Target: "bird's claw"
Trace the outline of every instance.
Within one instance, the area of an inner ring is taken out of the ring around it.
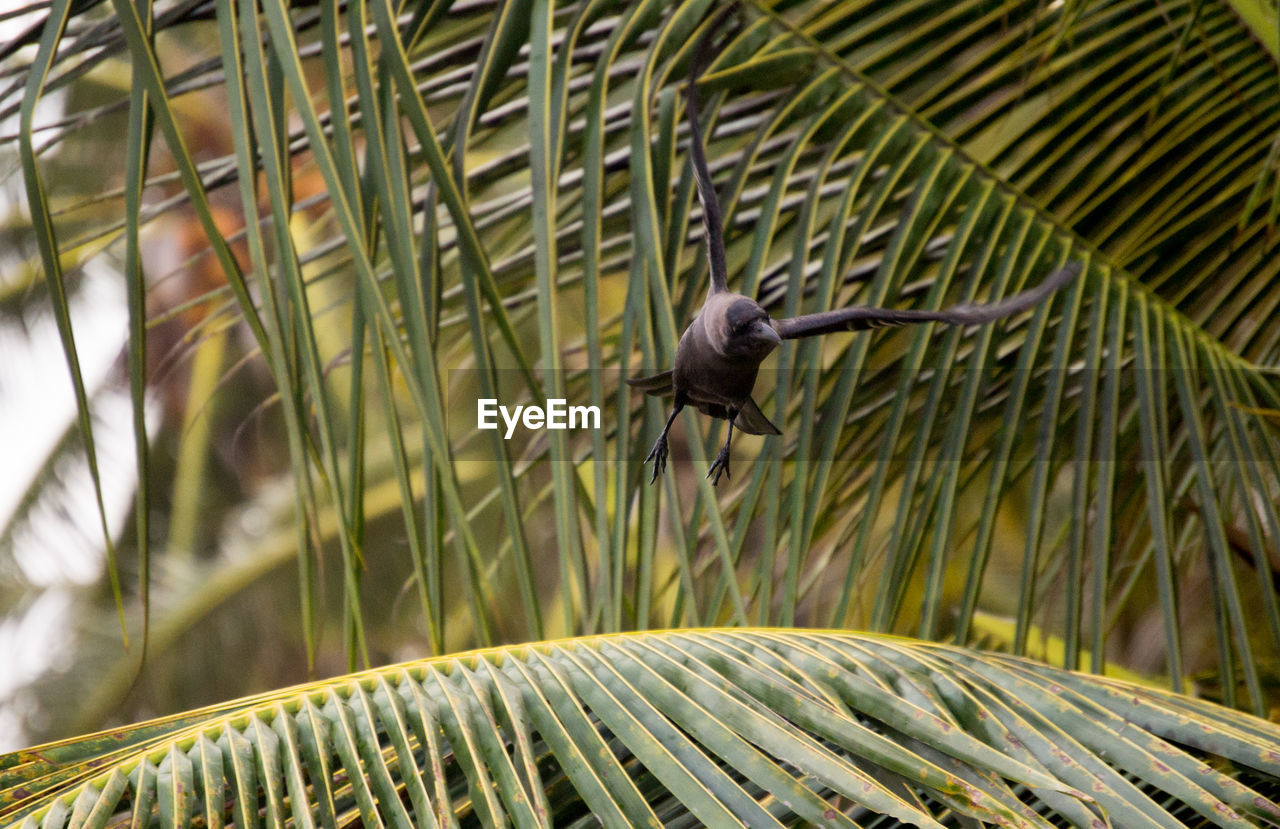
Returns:
[[[659,474],[665,472],[666,464],[669,452],[668,449],[667,437],[664,433],[657,440],[645,460],[646,465],[651,459],[654,463],[652,475],[649,483],[652,485],[656,480]]]
[[[722,447],[712,463],[707,474],[707,478],[712,478],[712,482],[713,486],[717,485],[722,472],[726,478],[731,478],[730,469],[730,455],[727,447]]]

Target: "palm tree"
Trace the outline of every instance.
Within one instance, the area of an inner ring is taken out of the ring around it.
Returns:
[[[1275,366],[1280,330],[1266,324],[1280,299],[1270,254],[1280,199],[1275,9],[1246,3],[740,2],[701,81],[703,132],[725,216],[731,283],[781,316],[856,303],[928,308],[1013,293],[1069,260],[1084,264],[1084,277],[1034,312],[980,329],[911,328],[786,345],[775,358],[760,403],[785,436],[737,442],[739,476],[715,489],[704,477],[717,428],[687,417],[669,474],[650,488],[640,461],[666,414],[620,382],[628,374],[667,366],[706,279],[681,93],[711,2],[266,3],[53,3],[12,47],[0,102],[31,217],[16,233],[36,260],[5,283],[10,314],[50,302],[74,378],[78,413],[4,533],[14,620],[38,601],[22,558],[46,499],[69,498],[68,456],[89,471],[114,593],[75,597],[63,663],[27,688],[63,735],[130,719],[426,652],[439,658],[253,697],[1,760],[0,818],[61,824],[135,808],[177,824],[198,810],[206,819],[439,822],[858,822],[1168,825],[1277,823],[1277,729],[1256,717],[1272,708],[1280,633]],[[128,289],[127,380],[137,477],[133,527],[114,532],[105,406],[109,382],[86,382],[73,318],[78,289],[104,268]],[[478,397],[525,404],[560,398],[600,408],[604,429],[505,435],[473,428]],[[568,636],[584,638],[444,658],[451,651]],[[68,111],[41,123],[37,107],[57,92]],[[1149,685],[1071,673],[1116,674],[1126,667]],[[718,630],[599,636],[617,631],[712,627]],[[178,239],[166,264],[156,241]]]

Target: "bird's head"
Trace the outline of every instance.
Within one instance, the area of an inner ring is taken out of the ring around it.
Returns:
[[[767,312],[748,297],[738,296],[725,305],[718,329],[712,339],[721,355],[730,358],[762,360],[780,344],[780,337],[772,326]]]

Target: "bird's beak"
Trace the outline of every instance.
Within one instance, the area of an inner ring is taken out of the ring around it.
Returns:
[[[760,320],[755,323],[753,334],[754,338],[763,342],[767,342],[770,348],[775,348],[781,344],[781,338],[777,332],[767,320]]]

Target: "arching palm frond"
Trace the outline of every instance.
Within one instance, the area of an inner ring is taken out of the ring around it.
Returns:
[[[511,647],[399,665],[264,695],[2,758],[0,777],[0,825],[56,827],[158,817],[160,826],[298,823],[329,825],[574,825],[589,822],[618,827],[673,825],[970,826],[1250,826],[1280,822],[1279,728],[1251,717],[1163,692],[1040,666],[1026,661],[897,638],[819,632],[749,630],[632,634]]]

